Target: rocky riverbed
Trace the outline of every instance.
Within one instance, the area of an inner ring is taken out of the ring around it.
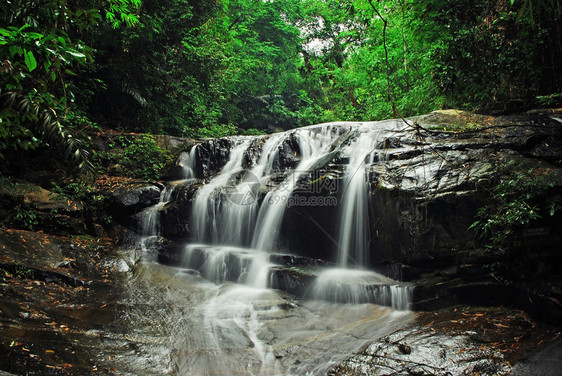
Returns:
[[[49,375],[88,375],[95,374],[140,375],[189,374],[186,361],[192,351],[189,335],[196,336],[197,330],[184,327],[197,315],[194,309],[202,300],[207,288],[194,282],[195,275],[154,263],[136,262],[138,255],[121,249],[108,240],[85,237],[68,238],[24,231],[0,230],[2,281],[0,288],[0,341],[3,354],[0,367],[6,374]],[[403,313],[395,318],[388,309],[370,305],[360,308],[342,305],[321,308],[332,313],[315,324],[310,313],[316,310],[306,302],[274,293],[274,297],[262,298],[261,314],[268,316],[267,323],[245,344],[238,344],[240,354],[254,355],[254,342],[268,345],[275,363],[300,375],[305,365],[314,363],[320,374],[359,375],[503,375],[511,374],[532,375],[526,362],[532,362],[534,353],[543,348],[551,351],[549,375],[557,375],[561,360],[559,343],[560,327],[539,323],[523,311],[504,308],[484,308],[459,306],[433,312]],[[306,316],[311,324],[297,334],[290,335]],[[198,349],[198,359],[214,352],[212,346]],[[274,368],[262,370],[262,374],[276,374]],[[257,371],[252,367],[240,370],[243,374]],[[267,300],[281,307],[272,311]]]
[[[209,374],[302,375],[561,375],[562,344],[560,338],[560,212],[540,219],[531,228],[518,228],[510,260],[488,250],[469,228],[488,193],[481,185],[493,179],[496,165],[515,159],[541,175],[560,177],[562,139],[558,120],[536,116],[489,118],[447,110],[410,121],[414,127],[399,137],[388,137],[377,147],[390,157],[369,170],[372,252],[383,252],[369,263],[377,271],[414,288],[410,306],[416,312],[401,312],[372,304],[351,304],[311,301],[306,293],[315,280],[314,268],[330,266],[334,257],[329,233],[335,232],[334,214],[329,207],[291,206],[285,214],[276,251],[270,256],[276,289],[255,290],[230,282],[211,283],[182,264],[183,250],[193,228],[188,217],[196,190],[227,162],[232,144],[228,139],[188,142],[206,144],[194,171],[202,178],[175,185],[169,203],[160,206],[161,233],[154,240],[151,257],[137,242],[142,231],[145,209],[158,203],[169,182],[146,182],[118,176],[102,176],[89,193],[90,208],[78,199],[49,191],[38,181],[15,180],[0,184],[0,212],[5,214],[0,231],[0,348],[6,356],[0,357],[0,374],[73,375],[110,374],[120,375]],[[344,159],[331,152],[313,173],[297,181],[301,188],[312,182],[327,189],[340,179]],[[293,137],[288,137],[280,150],[279,163],[287,168],[298,163],[300,153]],[[517,278],[506,281],[492,272],[490,266],[499,264],[515,267]],[[243,163],[249,164],[263,141],[257,140]],[[454,131],[470,122],[475,129],[464,133]],[[170,167],[169,179],[176,179],[180,166]],[[561,183],[555,179],[548,191],[555,195]],[[424,129],[424,139],[416,138],[416,125]],[[49,173],[36,171],[34,175],[46,177]]]

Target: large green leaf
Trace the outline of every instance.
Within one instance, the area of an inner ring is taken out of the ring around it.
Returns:
[[[45,36],[43,34],[35,32],[26,32],[25,35],[26,37],[34,39],[41,39]]]
[[[24,50],[24,53],[25,63],[28,68],[30,72],[37,68],[37,62],[34,56],[32,51],[28,51]]]
[[[0,34],[7,37],[12,36],[13,36],[13,32],[11,32],[3,28],[0,28]]]

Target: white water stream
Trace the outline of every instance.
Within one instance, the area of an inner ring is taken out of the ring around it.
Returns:
[[[368,170],[374,160],[375,148],[383,136],[402,129],[403,125],[396,121],[360,125],[330,124],[308,127],[260,139],[261,150],[253,165],[249,156],[255,151],[256,138],[234,136],[227,163],[197,191],[193,201],[191,216],[192,242],[185,247],[181,268],[166,269],[174,286],[185,284],[185,296],[174,289],[169,298],[184,301],[184,309],[174,310],[167,319],[170,323],[170,374],[184,375],[321,375],[369,341],[386,334],[410,319],[407,311],[410,288],[371,271],[362,270],[369,258]],[[337,159],[345,161],[338,214],[338,227],[332,234],[339,244],[337,268],[313,271],[318,277],[302,301],[288,294],[271,289],[271,267],[282,267],[270,261],[271,252],[276,251],[278,236],[288,202],[300,179],[310,172]],[[151,243],[159,238],[158,211],[171,200],[173,184],[164,189],[159,204],[146,210],[143,250],[151,254]],[[296,146],[294,167],[280,170],[280,151],[291,138]],[[191,151],[183,154],[179,163],[183,168],[185,178],[194,178],[197,154],[194,146]],[[167,268],[153,263],[152,268]]]
[[[314,165],[318,162],[330,152],[334,142],[338,140],[340,135],[338,131],[334,132],[331,126],[315,128],[308,129],[295,133],[301,154],[301,160],[292,172],[274,189],[268,192],[260,209],[254,234],[252,241],[252,247],[260,251],[269,252],[273,250],[288,201],[291,196],[300,177],[304,174],[310,172]]]
[[[185,375],[208,376],[215,375],[228,376],[233,375],[288,376],[326,375],[335,366],[359,349],[409,323],[413,318],[412,313],[372,304],[345,304],[320,301],[300,301],[272,289],[260,289],[238,284],[226,283],[215,284],[183,269],[167,267],[154,263],[145,263],[137,268],[129,292],[136,303],[128,314],[131,321],[144,323],[139,327],[150,328],[152,343],[146,343],[142,348],[156,353],[153,358],[145,354],[154,368],[145,372],[151,375]],[[168,359],[167,364],[159,365],[156,359]]]

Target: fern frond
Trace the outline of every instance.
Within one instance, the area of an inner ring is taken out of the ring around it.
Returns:
[[[8,92],[0,95],[0,111],[9,110],[15,113],[21,123],[26,125],[33,135],[40,139],[51,148],[63,151],[63,157],[70,163],[72,168],[76,171],[91,176],[95,173],[95,169],[90,159],[90,155],[83,147],[82,141],[74,136],[69,129],[63,126],[59,120],[56,111],[52,108],[42,108],[30,98],[15,92]]]
[[[132,96],[141,106],[145,107],[148,105],[148,101],[140,94],[138,90],[132,88],[125,83],[123,83],[122,88],[123,92]]]

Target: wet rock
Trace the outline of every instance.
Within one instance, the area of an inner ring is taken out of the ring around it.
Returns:
[[[329,194],[329,189],[340,186],[338,181],[333,185],[327,183],[321,184],[305,189],[303,188],[293,194],[290,199],[289,204],[284,216],[279,236],[280,248],[292,250],[300,255],[313,259],[319,259],[325,262],[335,262],[337,258],[338,245],[333,236],[337,231],[337,209],[338,201],[337,197]]]
[[[213,139],[202,142],[197,148],[196,155],[197,159],[197,163],[195,167],[195,176],[206,178],[212,174],[219,170],[219,168],[225,165],[228,160],[230,153],[230,147],[232,146],[232,142],[227,138],[222,138],[220,139]]]
[[[262,152],[262,148],[264,144],[269,137],[270,136],[265,136],[261,137],[256,137],[251,143],[247,151],[244,155],[244,159],[242,164],[243,168],[248,168],[256,164],[261,156]]]
[[[76,269],[77,267],[75,263],[75,262],[68,260],[64,260],[66,261],[63,261],[56,266],[59,268],[69,268]]]
[[[0,286],[0,351],[4,354],[0,358],[0,374],[9,374],[4,371],[19,375],[92,375],[104,370],[109,373],[126,374],[160,375],[165,373],[161,364],[166,364],[169,358],[159,356],[158,345],[146,346],[142,343],[159,342],[153,330],[149,335],[136,334],[129,328],[124,314],[128,304],[137,308],[149,300],[144,296],[132,302],[127,288],[123,283],[124,268],[117,266],[127,262],[122,258],[128,255],[117,252],[107,240],[103,241],[86,237],[68,238],[24,231],[2,230],[0,232],[0,253],[2,282]],[[67,268],[59,264],[62,259],[73,260],[77,268]],[[150,332],[151,326],[145,325],[146,333]]]
[[[7,179],[0,184],[0,215],[3,219],[3,226],[14,228],[40,230],[51,234],[67,236],[73,234],[87,234],[89,230],[85,224],[85,216],[87,211],[81,202],[62,194],[56,194],[30,182],[12,179]]]
[[[184,138],[167,135],[153,135],[155,141],[157,146],[165,150],[172,151],[187,148],[192,145],[196,143],[196,141],[192,139],[188,139]]]
[[[546,347],[535,354],[528,359],[516,365],[513,370],[512,376],[558,376],[562,375],[562,340],[557,339]]]
[[[52,283],[62,283],[74,287],[91,285],[92,281],[77,278],[71,275],[55,271],[42,269],[14,263],[6,264],[0,264],[0,270],[17,276],[20,278],[37,280]]]
[[[363,351],[353,356],[335,368],[335,374],[352,376],[365,375],[373,376],[394,375],[421,375],[458,376],[470,374],[475,374],[492,376],[509,375],[512,368],[501,352],[489,345],[473,342],[470,337],[470,332],[452,333],[437,332],[425,327],[399,330],[366,347]]]
[[[83,203],[71,200],[69,197],[61,194],[56,194],[40,186],[24,181],[11,181],[11,182],[0,184],[0,195],[4,200],[19,201],[24,205],[31,207],[40,211],[59,211],[67,213],[76,212],[83,210]]]
[[[296,139],[292,134],[283,142],[279,151],[278,166],[273,166],[280,169],[289,168],[295,167],[301,159],[300,152],[301,154],[300,148]]]
[[[390,262],[391,263],[379,264],[374,268],[379,272],[383,274],[394,280],[407,282],[412,281],[419,278],[424,272],[431,272],[431,269],[423,269],[400,263],[396,263]]]
[[[159,199],[162,186],[154,183],[140,182],[133,182],[124,184],[108,191],[107,194],[110,198],[111,212],[118,217],[124,217],[138,212],[143,209],[153,205],[157,203]]]
[[[176,187],[173,192],[171,201],[160,209],[160,224],[163,236],[171,239],[182,240],[184,241],[190,237],[191,231],[190,215],[192,210],[193,200],[198,188],[201,186],[201,182],[194,180],[190,180]]]
[[[323,260],[313,259],[306,257],[296,255],[286,254],[271,254],[269,257],[269,261],[273,263],[289,267],[316,267],[320,265],[324,264]]]
[[[152,247],[152,249],[157,252],[158,258],[158,262],[165,265],[178,266],[182,266],[183,260],[183,254],[185,246],[176,242],[170,240],[163,237],[158,237]]]
[[[299,297],[303,297],[307,295],[317,277],[315,274],[309,272],[304,269],[280,267],[274,267],[270,269],[270,275],[269,277],[271,288],[281,290],[292,294]]]
[[[400,343],[398,346],[398,351],[402,354],[407,355],[411,354],[412,351],[411,346],[408,345],[404,343]]]

